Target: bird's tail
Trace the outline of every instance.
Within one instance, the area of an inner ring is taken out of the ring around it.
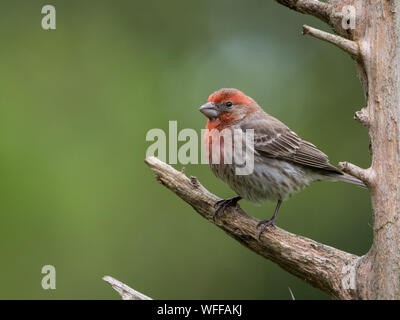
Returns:
[[[349,183],[356,185],[366,188],[366,185],[360,180],[348,174],[344,173],[342,174],[334,172],[326,172],[323,174],[335,180]]]

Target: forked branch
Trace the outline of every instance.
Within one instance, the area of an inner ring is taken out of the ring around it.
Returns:
[[[172,191],[178,196],[193,207],[200,215],[223,230],[229,235],[246,247],[277,264],[285,270],[296,276],[315,287],[320,289],[335,298],[342,299],[355,299],[355,268],[359,257],[342,251],[329,246],[318,243],[310,239],[290,233],[277,227],[271,227],[258,238],[257,219],[247,214],[239,207],[228,208],[213,221],[213,214],[215,205],[219,198],[204,188],[195,177],[187,178],[184,173],[175,169],[154,157],[149,157],[144,162],[155,172],[157,181]]]

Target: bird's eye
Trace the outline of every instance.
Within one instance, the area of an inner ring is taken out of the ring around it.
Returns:
[[[225,104],[227,107],[231,107],[232,106],[232,102],[231,101],[227,101],[229,102],[225,102],[227,103]]]

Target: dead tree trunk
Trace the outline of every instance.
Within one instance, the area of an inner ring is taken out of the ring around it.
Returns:
[[[400,299],[400,222],[399,218],[400,202],[399,140],[400,108],[399,102],[400,92],[400,1],[377,0],[359,0],[354,2],[358,13],[357,18],[359,23],[353,36],[354,41],[359,44],[361,61],[357,63],[357,70],[363,82],[367,104],[356,116],[368,127],[371,141],[372,163],[370,168],[366,170],[349,170],[355,175],[362,178],[369,186],[373,211],[374,238],[372,247],[359,266],[357,281],[358,294],[360,298],[369,299]]]
[[[400,299],[400,170],[399,161],[400,151],[399,144],[400,104],[400,0],[332,0],[325,2],[314,0],[275,0],[279,3],[301,13],[313,15],[331,26],[337,35],[312,28],[308,26],[303,26],[303,33],[331,43],[349,53],[354,61],[365,94],[366,106],[355,114],[355,118],[368,128],[371,141],[372,163],[369,169],[363,169],[346,162],[340,164],[346,172],[364,181],[370,191],[373,211],[373,244],[368,253],[360,257],[317,243],[309,239],[291,234],[279,228],[273,228],[258,240],[257,220],[246,214],[239,208],[232,208],[217,221],[213,221],[212,216],[214,205],[219,198],[205,190],[194,177],[189,179],[182,173],[154,158],[146,159],[147,164],[156,172],[158,181],[174,192],[205,218],[217,225],[243,245],[276,263],[289,272],[338,299]]]

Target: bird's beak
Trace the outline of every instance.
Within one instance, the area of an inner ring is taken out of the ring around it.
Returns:
[[[215,104],[211,102],[208,102],[200,107],[199,110],[202,113],[208,118],[210,119],[214,119],[218,117],[219,113]]]

